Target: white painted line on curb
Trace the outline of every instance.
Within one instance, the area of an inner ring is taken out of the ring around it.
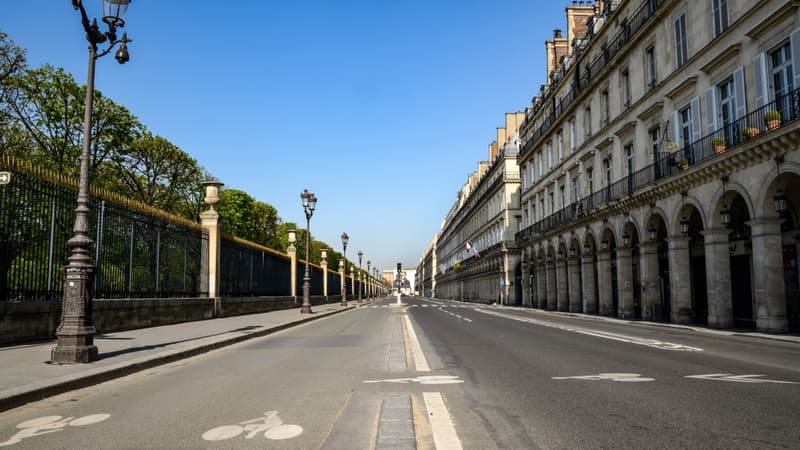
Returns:
[[[437,450],[461,450],[462,446],[455,429],[441,393],[437,392],[424,392],[423,397],[427,411],[435,446]]]
[[[428,372],[431,370],[428,364],[420,345],[415,332],[408,315],[405,315],[404,318],[408,333],[409,340],[411,347],[412,355],[414,359],[416,370],[422,372]]]

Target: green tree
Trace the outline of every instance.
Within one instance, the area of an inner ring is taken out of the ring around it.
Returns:
[[[265,203],[258,201],[244,191],[233,189],[225,189],[220,192],[220,201],[216,208],[220,214],[223,232],[244,239],[284,252],[285,248],[275,248],[282,245],[279,232],[280,219],[275,208]]]
[[[20,131],[11,119],[8,109],[8,102],[14,94],[14,90],[10,81],[26,68],[26,60],[24,50],[16,45],[4,32],[0,31],[0,154],[22,154],[21,148],[24,148],[24,140]]]
[[[159,209],[185,217],[187,210],[196,210],[190,203],[196,203],[201,189],[201,183],[204,172],[195,159],[191,158],[188,154],[164,138],[145,131],[133,141],[124,153],[115,153],[100,171],[104,176],[97,177],[104,179],[101,183],[111,190]],[[190,220],[197,220],[196,213]]]

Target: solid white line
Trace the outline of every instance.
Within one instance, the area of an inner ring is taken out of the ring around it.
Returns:
[[[462,447],[449,413],[441,393],[437,392],[424,392],[423,397],[428,414],[434,441],[435,448],[438,450],[461,450]]]
[[[415,332],[408,315],[405,315],[404,318],[408,333],[409,341],[411,346],[411,350],[417,371],[424,372],[428,372],[431,370],[423,353]]]

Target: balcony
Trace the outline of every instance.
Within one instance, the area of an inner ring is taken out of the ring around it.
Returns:
[[[540,109],[547,108],[542,112],[535,112],[533,116],[544,117],[536,131],[529,130],[534,126],[534,122],[527,117],[522,125],[523,135],[529,136],[520,152],[523,158],[535,147],[538,142],[549,130],[565,111],[589,85],[592,79],[596,78],[616,55],[620,53],[632,39],[649,21],[655,14],[668,0],[646,0],[627,21],[622,23],[619,30],[602,49],[595,59],[585,65],[585,69],[581,71],[580,47],[574,51],[578,52],[574,58],[574,75],[571,89],[559,98],[555,98],[556,86],[552,87],[541,101]],[[566,75],[573,65],[563,65],[554,78],[561,80],[566,80]],[[610,15],[618,9],[613,1],[606,13]],[[585,37],[590,40],[595,36],[591,34]]]
[[[638,191],[660,180],[668,179],[688,169],[692,166],[713,158],[724,158],[724,153],[768,132],[793,122],[800,118],[800,87],[745,116],[720,128],[696,141],[688,143],[672,152],[659,152],[660,157],[653,163],[605,187],[522,230],[515,235],[516,241],[524,241],[577,221],[595,208],[633,195]]]

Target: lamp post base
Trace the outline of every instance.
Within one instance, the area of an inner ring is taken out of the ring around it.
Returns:
[[[58,340],[57,345],[51,351],[51,363],[62,364],[89,363],[98,359],[98,349],[93,343],[93,337],[97,333],[92,323],[92,305],[93,297],[91,288],[94,268],[90,266],[76,263],[65,268],[65,281],[64,300],[62,306],[62,316],[61,323],[56,332]]]
[[[310,297],[310,280],[307,273],[304,281],[303,290],[303,303],[300,310],[301,314],[310,314],[313,312],[311,308]]]

